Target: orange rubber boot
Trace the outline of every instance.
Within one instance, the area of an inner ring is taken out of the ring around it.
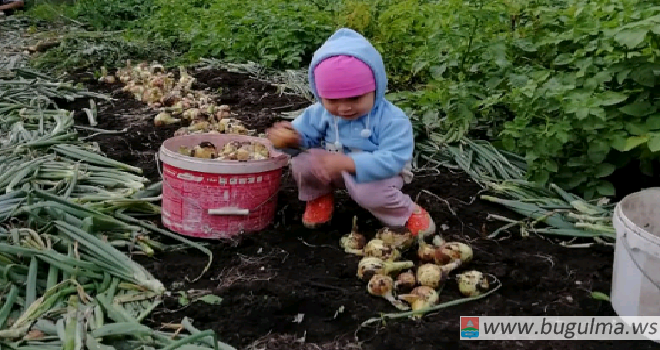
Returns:
[[[406,226],[411,232],[413,236],[417,236],[421,238],[435,233],[435,224],[433,220],[429,214],[426,210],[417,205],[414,212],[409,218],[406,224]]]
[[[308,228],[314,228],[325,223],[329,222],[332,216],[334,208],[334,197],[333,193],[329,193],[306,203],[306,208],[302,220],[303,224]]]

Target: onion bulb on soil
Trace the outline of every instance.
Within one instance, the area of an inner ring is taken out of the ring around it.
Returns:
[[[435,289],[444,284],[444,283],[448,278],[450,273],[461,265],[461,260],[457,260],[445,265],[439,265],[430,263],[424,264],[418,267],[417,272],[417,280],[419,284],[423,286],[427,286]]]
[[[414,267],[414,263],[412,261],[396,262],[388,261],[375,257],[363,257],[360,261],[358,265],[357,277],[364,281],[369,280],[375,274],[389,275],[391,273]]]
[[[393,246],[400,251],[405,251],[412,247],[415,241],[415,239],[411,231],[407,227],[399,228],[393,228],[385,227],[377,231],[375,238],[381,240],[385,243]]]
[[[443,265],[449,263],[452,259],[444,253],[442,246],[437,246],[420,241],[417,253],[418,257],[421,262],[428,263],[434,263],[439,265]]]
[[[394,286],[397,293],[408,293],[412,291],[417,284],[416,280],[415,275],[412,270],[408,270],[399,274],[394,282]]]
[[[358,232],[357,221],[357,216],[353,216],[353,222],[351,232],[341,237],[340,241],[340,245],[344,250],[345,252],[358,255],[362,255],[363,251],[362,250],[366,243],[366,239],[363,235]]]
[[[155,116],[154,121],[155,126],[158,127],[181,122],[181,120],[179,119],[173,118],[171,114],[165,112],[161,112]]]
[[[460,242],[443,242],[442,244],[438,245],[421,242],[418,249],[418,258],[423,262],[434,263],[440,265],[444,265],[459,259],[463,263],[471,261],[473,254],[472,248],[467,244]]]
[[[473,251],[471,247],[467,244],[460,242],[449,242],[445,244],[443,251],[452,258],[452,261],[457,259],[460,260],[464,263],[470,262],[473,257]]]
[[[480,295],[485,292],[489,290],[489,282],[487,277],[482,272],[474,270],[470,270],[460,274],[457,274],[456,279],[459,287],[459,291],[464,295],[468,297],[475,297]]]
[[[406,310],[410,309],[405,303],[400,300],[397,300],[393,295],[393,288],[394,284],[393,279],[389,276],[381,274],[374,274],[369,280],[367,285],[367,289],[370,294],[381,297],[389,301],[394,306],[401,310]]]
[[[226,119],[231,115],[229,105],[216,106],[216,95],[205,92],[192,90],[192,86],[196,82],[196,78],[192,77],[183,66],[179,66],[180,76],[179,80],[174,78],[174,73],[165,71],[163,65],[157,63],[149,64],[143,62],[133,66],[128,59],[125,67],[118,69],[114,76],[107,75],[107,70],[102,66],[100,80],[109,83],[115,83],[115,78],[125,85],[122,90],[131,93],[135,99],[146,103],[151,108],[157,109],[162,113],[167,113],[173,116],[172,120],[187,121],[201,121],[209,123],[203,127],[181,128],[175,132],[175,136],[191,134],[216,133],[223,133],[245,135],[250,135],[257,132],[248,129],[238,121],[232,121],[231,125],[215,125],[216,121]],[[170,119],[164,120],[154,120],[155,126],[164,126],[169,124]],[[245,159],[245,151],[239,151],[235,158]],[[264,158],[257,156],[260,160]]]
[[[413,289],[411,293],[398,295],[398,299],[404,300],[410,304],[412,311],[415,311],[428,308],[436,305],[439,300],[439,293],[434,289],[430,287],[426,286],[419,286]],[[414,315],[410,318],[417,319],[421,317],[420,315]]]
[[[363,250],[363,255],[367,257],[375,257],[390,261],[394,261],[401,257],[401,253],[394,246],[387,244],[381,240],[373,239],[366,244]]]
[[[207,130],[209,127],[209,122],[207,121],[198,120],[191,123],[191,124],[188,128],[188,130],[192,131],[201,130]]]

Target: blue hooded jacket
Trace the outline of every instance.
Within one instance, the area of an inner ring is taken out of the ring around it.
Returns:
[[[316,148],[339,141],[342,147],[342,151],[354,160],[356,171],[354,178],[356,183],[363,183],[390,178],[400,174],[413,158],[414,140],[412,125],[407,115],[399,108],[384,98],[388,81],[381,55],[367,39],[352,29],[343,28],[336,31],[314,54],[308,71],[310,87],[317,102],[308,108],[292,122],[294,128],[302,135],[304,148]],[[376,83],[375,102],[370,113],[351,121],[332,115],[323,107],[315,85],[313,70],[323,59],[339,55],[353,56],[365,62],[373,71]],[[370,129],[370,136],[361,135],[363,129]]]

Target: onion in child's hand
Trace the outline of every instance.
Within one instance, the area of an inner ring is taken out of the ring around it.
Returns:
[[[268,137],[271,142],[275,148],[287,148],[295,145],[298,137],[297,133],[294,129],[285,127],[278,127],[270,131]]]

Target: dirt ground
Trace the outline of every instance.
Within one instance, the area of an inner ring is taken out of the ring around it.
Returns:
[[[178,302],[176,293],[154,312],[148,322],[157,327],[163,322],[180,322],[184,316],[191,318],[198,329],[214,329],[221,340],[239,349],[297,349],[434,350],[444,348],[459,349],[630,349],[630,342],[539,342],[475,342],[459,341],[459,316],[503,315],[615,315],[609,303],[590,298],[590,291],[609,293],[612,270],[612,248],[569,249],[539,237],[520,238],[514,232],[493,240],[484,237],[502,224],[486,220],[489,213],[513,215],[502,207],[475,199],[480,188],[464,174],[442,170],[421,172],[404,191],[429,210],[446,240],[469,242],[474,248],[474,260],[459,270],[475,269],[495,275],[502,283],[501,289],[486,298],[443,309],[415,322],[404,318],[360,328],[361,323],[382,313],[397,312],[387,301],[369,295],[364,284],[355,277],[359,258],[345,253],[338,248],[339,238],[350,231],[352,216],[358,214],[360,231],[371,237],[379,227],[372,217],[340,192],[334,220],[330,227],[315,231],[305,229],[299,221],[304,204],[298,201],[294,183],[288,174],[284,176],[274,223],[269,229],[229,242],[219,242],[211,245],[214,261],[211,270],[195,283],[186,282],[199,274],[207,262],[205,255],[196,250],[161,254],[154,259],[139,260],[173,291],[209,290],[223,299],[219,306],[197,301],[182,309]],[[154,156],[163,141],[172,136],[176,127],[155,129],[152,121],[155,113],[125,94],[113,94],[117,101],[100,107],[98,127],[105,129],[128,129],[124,134],[95,137],[107,154],[121,161],[142,167],[150,179],[158,179]],[[223,88],[221,103],[230,105],[235,113],[251,127],[262,131],[275,120],[277,113],[306,106],[309,102],[295,97],[277,95],[273,87],[239,74],[211,70],[197,75],[200,87]],[[450,280],[441,294],[441,302],[461,298],[456,283]],[[99,86],[93,80],[78,76],[92,90],[110,92],[120,87]],[[636,342],[635,349],[654,349],[660,347],[653,342]]]

